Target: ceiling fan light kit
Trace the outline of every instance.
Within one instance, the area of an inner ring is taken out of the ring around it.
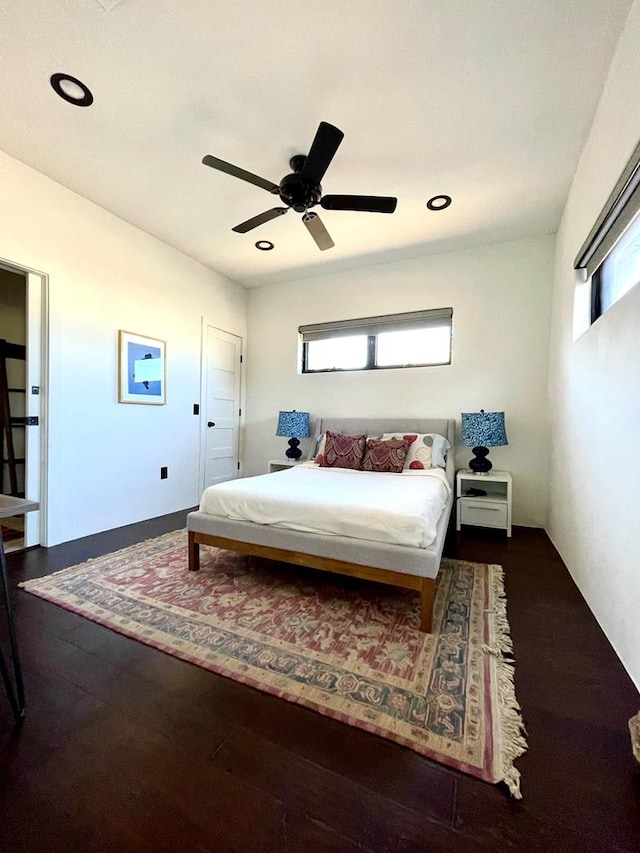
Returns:
[[[343,132],[327,122],[320,122],[308,155],[294,155],[288,163],[292,171],[277,184],[210,155],[206,155],[202,160],[203,164],[259,187],[274,195],[278,195],[285,207],[274,207],[232,228],[235,233],[245,233],[292,210],[302,214],[302,221],[320,250],[324,251],[335,245],[318,214],[309,209],[319,204],[324,210],[394,213],[398,200],[394,197],[347,195],[322,195],[321,182],[344,136]]]
[[[269,251],[274,249],[274,244],[270,241],[264,240],[260,240],[255,243],[256,248],[262,251]]]

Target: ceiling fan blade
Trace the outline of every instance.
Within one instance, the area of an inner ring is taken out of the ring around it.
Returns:
[[[324,251],[331,248],[335,245],[320,218],[315,212],[308,212],[302,216],[302,220],[311,235],[315,241],[319,249]]]
[[[243,180],[264,189],[273,194],[279,194],[279,186],[269,181],[243,169],[220,159],[207,154],[202,161],[203,164]]]
[[[397,203],[397,198],[393,197],[366,196],[356,195],[326,195],[322,197],[320,204],[322,208],[328,210],[340,210],[370,212],[391,213],[395,211]]]
[[[288,212],[289,208],[276,207],[260,214],[232,228],[232,231],[239,233],[245,233],[275,218]]]
[[[319,126],[302,170],[301,174],[304,179],[316,184],[320,183],[338,148],[344,136],[343,132],[329,123],[320,122]]]

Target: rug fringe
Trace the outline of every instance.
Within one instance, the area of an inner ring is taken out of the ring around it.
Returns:
[[[494,658],[494,664],[497,676],[497,689],[499,701],[499,733],[501,744],[500,755],[502,778],[514,799],[521,799],[520,774],[514,765],[514,761],[527,750],[526,731],[521,713],[521,708],[516,699],[514,679],[513,643],[510,634],[510,628],[506,611],[506,595],[504,587],[504,572],[501,566],[491,565],[492,574],[491,587],[493,605],[491,615],[492,645],[482,644],[483,650]]]

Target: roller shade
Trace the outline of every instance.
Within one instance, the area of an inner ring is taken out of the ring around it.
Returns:
[[[640,209],[640,142],[636,147],[630,160],[619,179],[601,213],[575,259],[574,268],[586,270],[587,277],[591,277],[604,261]]]
[[[300,326],[298,330],[304,343],[339,337],[358,335],[376,335],[384,332],[405,331],[446,326],[450,326],[452,321],[452,308],[443,308],[397,314],[376,316],[340,321],[334,321]]]

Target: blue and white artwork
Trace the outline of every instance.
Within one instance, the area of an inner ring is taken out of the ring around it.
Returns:
[[[128,390],[130,394],[141,394],[153,397],[160,397],[162,393],[162,374],[163,368],[160,348],[129,341],[127,347],[128,381]]]
[[[119,334],[119,390],[118,401],[122,403],[142,403],[160,405],[165,404],[165,342],[121,330]]]

